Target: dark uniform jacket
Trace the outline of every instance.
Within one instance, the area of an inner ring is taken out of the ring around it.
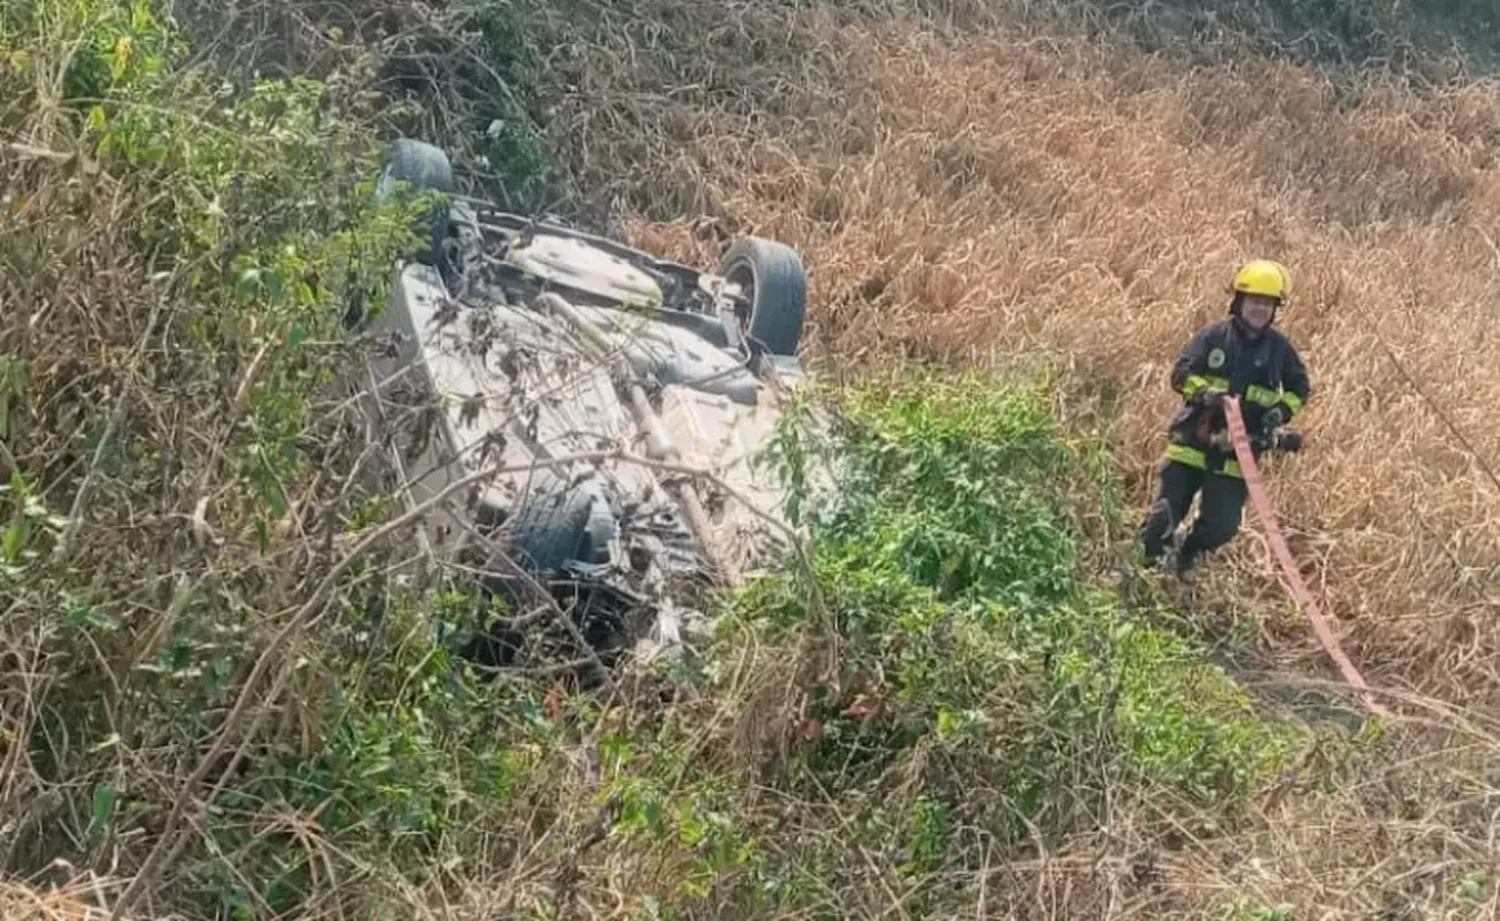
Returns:
[[[1168,459],[1227,475],[1239,476],[1239,467],[1231,451],[1220,451],[1199,437],[1204,429],[1224,429],[1223,407],[1209,408],[1198,405],[1194,398],[1211,388],[1239,397],[1247,431],[1259,433],[1265,411],[1279,404],[1289,421],[1310,399],[1311,385],[1304,364],[1290,340],[1273,327],[1268,327],[1257,340],[1249,338],[1232,318],[1209,325],[1193,336],[1171,369],[1172,388],[1183,395],[1186,402],[1171,421]],[[1201,426],[1204,413],[1213,413],[1208,426]]]

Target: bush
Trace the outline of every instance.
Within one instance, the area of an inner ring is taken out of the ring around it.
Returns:
[[[19,757],[7,758],[6,789],[32,804],[10,826],[6,871],[32,873],[62,858],[83,866],[107,854],[127,868],[138,863],[179,794],[180,777],[202,756],[201,741],[225,730],[225,710],[238,694],[266,694],[244,684],[251,667],[330,563],[329,551],[359,494],[351,479],[360,453],[337,377],[356,347],[342,337],[341,320],[350,309],[381,303],[398,253],[412,242],[413,211],[378,204],[371,195],[379,151],[371,124],[377,97],[362,89],[358,62],[327,80],[262,81],[236,89],[188,63],[187,48],[151,3],[81,0],[64,6],[38,4],[7,20],[0,69],[7,127],[28,142],[0,147],[6,194],[0,212],[0,433],[6,615],[0,627],[0,718]],[[336,711],[335,682],[295,649],[275,671],[288,677],[287,699],[278,690],[243,742],[242,772],[209,774],[210,789],[188,791],[207,803],[184,868],[169,868],[175,905],[287,905],[312,866],[306,854],[286,845],[284,804],[306,804],[306,778],[280,766],[287,756],[313,748],[325,714]]]
[[[842,655],[838,677],[812,688],[808,716],[818,727],[802,761],[820,786],[844,791],[891,783],[900,763],[923,751],[920,791],[1015,843],[1037,826],[1058,833],[1090,825],[1114,786],[1123,783],[1164,791],[1157,810],[1173,820],[1207,810],[1229,816],[1306,741],[1301,730],[1255,712],[1248,697],[1187,640],[1154,626],[1148,612],[1125,611],[1113,593],[1083,583],[1064,498],[1069,484],[1088,480],[1089,452],[1064,441],[1050,412],[1046,387],[975,375],[946,380],[925,375],[895,385],[864,388],[845,401],[835,436],[816,446],[793,429],[784,429],[774,457],[784,466],[821,458],[832,472],[827,489],[804,496],[812,544],[809,568],[760,583],[737,601],[720,637],[722,657],[735,648],[781,648],[805,620],[822,616],[839,633]]]
[[[191,64],[181,38],[151,3],[77,0],[67,5],[7,4],[0,61],[6,135],[0,222],[0,580],[7,599],[0,635],[0,737],[6,741],[6,873],[35,875],[59,861],[135,874],[150,853],[166,856],[142,882],[161,908],[188,917],[402,917],[448,896],[476,899],[486,912],[558,916],[579,899],[663,916],[730,917],[776,905],[808,915],[855,916],[887,890],[865,875],[876,861],[912,893],[909,912],[956,906],[944,869],[1023,854],[1028,842],[1100,826],[1122,788],[1146,797],[1162,822],[1227,821],[1308,741],[1303,730],[1263,717],[1192,641],[1165,631],[1083,576],[1074,492],[1092,507],[1113,494],[1095,445],[1071,443],[1058,428],[1045,385],[926,374],[848,394],[832,440],[813,441],[789,424],[777,450],[813,537],[808,558],[732,597],[708,657],[623,683],[617,698],[593,699],[522,679],[482,683],[453,664],[431,628],[472,603],[464,591],[383,586],[384,557],[334,571],[351,534],[367,533],[390,499],[361,489],[369,445],[340,378],[362,346],[340,323],[380,303],[397,254],[410,244],[413,211],[372,201],[382,100],[367,91],[374,63],[351,53],[328,76],[231,84]],[[538,64],[515,8],[500,4],[466,19],[503,80],[529,80]],[[542,195],[536,132],[503,124],[479,151],[521,198]],[[808,491],[804,459],[829,460],[838,491]],[[509,99],[464,112],[464,131],[519,111]],[[189,818],[182,850],[162,829],[179,806]],[[781,758],[752,746],[760,722],[779,740]],[[205,764],[206,740],[224,741],[232,757]],[[779,726],[774,693],[792,701],[795,720]],[[203,763],[208,774],[191,790],[181,780]]]

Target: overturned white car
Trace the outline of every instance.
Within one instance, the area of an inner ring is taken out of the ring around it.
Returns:
[[[504,471],[427,516],[422,536],[429,559],[469,571],[505,603],[506,616],[470,637],[460,651],[490,666],[514,663],[547,620],[559,620],[595,664],[633,646],[646,654],[674,645],[705,584],[731,582],[784,545],[783,495],[775,473],[752,463],[776,423],[780,400],[802,375],[797,359],[808,290],[800,256],[786,245],[753,237],[730,245],[715,274],[666,261],[598,236],[500,211],[486,202],[453,194],[452,170],[443,151],[418,141],[396,141],[378,191],[387,196],[404,187],[447,193],[447,203],[432,216],[430,245],[402,267],[388,306],[373,324],[384,344],[360,375],[396,489],[412,507],[488,465]]]

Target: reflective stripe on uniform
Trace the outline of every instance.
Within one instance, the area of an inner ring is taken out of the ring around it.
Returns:
[[[1185,397],[1190,398],[1202,389],[1209,388],[1227,392],[1229,388],[1229,382],[1226,378],[1208,375],[1190,375],[1185,380],[1182,393]]]
[[[1261,406],[1268,408],[1281,401],[1282,397],[1280,393],[1258,385],[1252,385],[1245,391],[1245,399]]]
[[[1169,444],[1166,451],[1166,459],[1177,462],[1198,469],[1206,469],[1206,455],[1202,450],[1174,442]]]
[[[1290,415],[1294,415],[1301,410],[1304,404],[1296,394],[1282,390],[1278,391],[1273,391],[1259,385],[1252,385],[1246,390],[1245,399],[1263,407],[1269,408],[1281,403],[1288,408]]]
[[[1165,456],[1167,460],[1183,464],[1192,468],[1202,470],[1208,470],[1207,456],[1204,451],[1190,446],[1173,442],[1168,444]],[[1242,478],[1241,468],[1237,460],[1229,457],[1219,469],[1210,472],[1236,478]]]

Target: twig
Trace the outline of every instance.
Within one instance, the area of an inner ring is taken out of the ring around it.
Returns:
[[[556,876],[556,886],[562,902],[562,917],[572,916],[577,900],[577,883],[583,876],[579,864],[589,850],[608,836],[608,832],[617,820],[623,799],[618,795],[612,796],[599,806],[594,817],[582,830],[578,840],[563,853]]]
[[[1470,454],[1500,494],[1500,477],[1483,455],[1479,452],[1438,403],[1427,394],[1389,347],[1382,336],[1377,332],[1375,336],[1378,343],[1410,387],[1424,400],[1460,443]]]
[[[231,402],[230,415],[224,428],[224,436],[215,442],[196,489],[198,496],[191,519],[194,537],[199,541],[201,547],[206,548],[211,538],[211,528],[206,518],[210,501],[208,486],[220,464],[227,444],[245,413],[249,391],[271,347],[269,339],[258,349],[243,373]]]
[[[0,143],[4,148],[22,156],[34,159],[44,159],[56,162],[65,162],[71,159],[74,155],[28,144],[12,141],[4,141]]]
[[[54,551],[57,559],[65,560],[82,521],[90,497],[95,476],[106,449],[124,417],[127,397],[130,393],[130,382],[122,382],[122,389],[90,461],[89,467],[85,473]],[[132,356],[132,361],[138,361],[144,353],[161,315],[161,303],[158,297]]]

